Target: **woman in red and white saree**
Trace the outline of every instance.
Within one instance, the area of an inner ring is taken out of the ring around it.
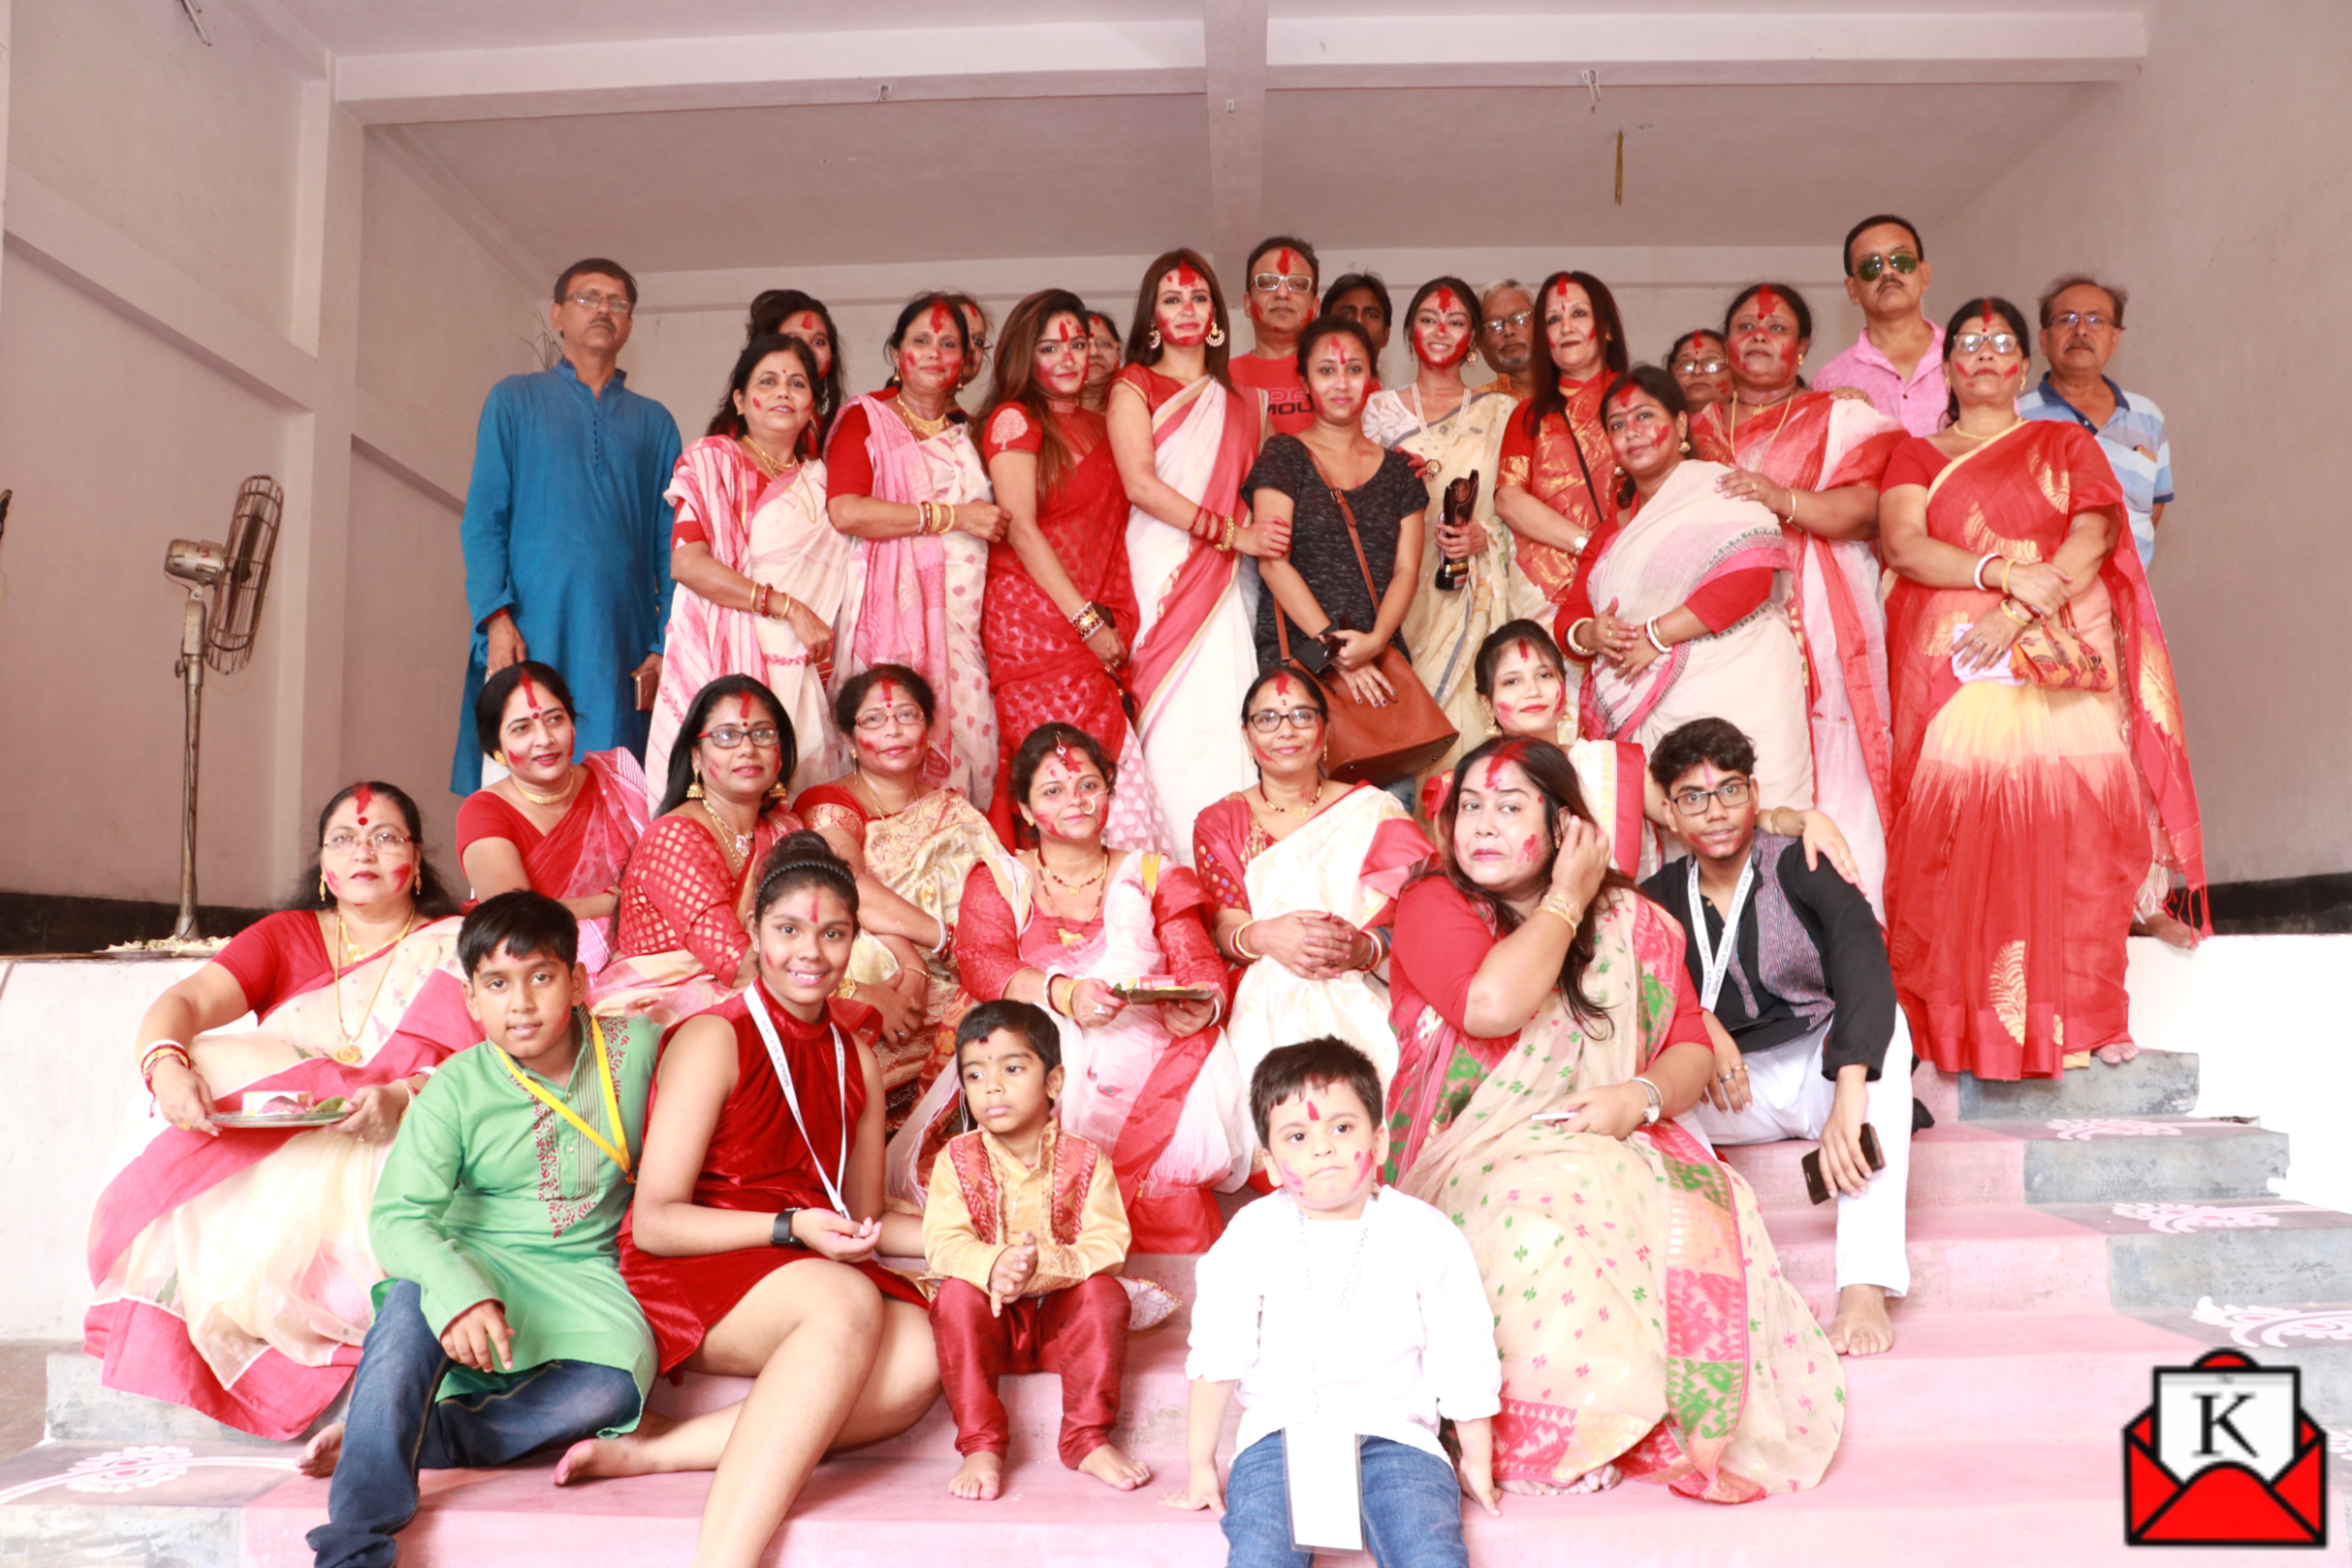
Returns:
[[[1003,514],[992,502],[986,468],[953,395],[964,380],[971,343],[952,296],[934,292],[919,297],[903,309],[887,342],[896,390],[853,399],[832,431],[825,452],[828,515],[835,528],[856,542],[849,559],[836,624],[835,668],[842,679],[882,662],[914,668],[932,684],[940,712],[927,747],[925,778],[957,789],[977,803],[991,798],[998,759],[997,727],[981,630],[990,544],[1003,536]],[[845,746],[828,745],[815,778],[835,777],[850,764]]]
[[[1807,723],[1803,663],[1785,607],[1788,549],[1778,521],[1759,503],[1720,494],[1721,465],[1683,457],[1689,425],[1679,385],[1662,369],[1644,365],[1617,379],[1603,400],[1614,458],[1633,481],[1636,507],[1574,586],[1559,616],[1559,647],[1572,658],[1587,658],[1579,721],[1585,737],[1631,741],[1648,752],[1664,734],[1695,719],[1717,716],[1737,724],[1756,743],[1758,789],[1765,805],[1806,809],[1811,805],[1811,742]]]
[[[646,759],[648,775],[664,779],[686,709],[711,680],[734,673],[757,678],[783,701],[803,756],[796,788],[826,777],[825,758],[836,749],[828,700],[835,626],[854,543],[826,521],[826,466],[815,457],[820,355],[799,336],[755,339],[738,358],[726,400],[707,436],[684,450],[666,498],[675,505],[671,571],[676,585]]]
[[[1208,900],[1193,873],[1157,854],[1108,850],[1100,840],[1115,770],[1094,740],[1070,725],[1049,724],[1028,738],[1013,763],[1024,816],[1039,833],[1038,848],[990,858],[971,872],[960,910],[955,951],[965,986],[975,1001],[1022,1000],[1047,1006],[1060,1028],[1066,1084],[1056,1112],[1063,1126],[1109,1151],[1138,1253],[1206,1251],[1223,1227],[1212,1188],[1235,1188],[1245,1175],[1247,1095],[1232,1047],[1216,1026],[1226,998],[1226,972],[1203,923]],[[941,1074],[895,1141],[890,1160],[893,1194],[908,1198],[921,1188],[961,1095],[953,1074]],[[1189,991],[1184,999],[1129,1002],[1118,988],[1137,984]]]
[[[1179,858],[1191,853],[1191,824],[1203,806],[1250,782],[1252,767],[1233,720],[1257,667],[1253,631],[1260,589],[1255,566],[1241,558],[1280,554],[1289,542],[1287,525],[1260,524],[1250,517],[1238,491],[1256,455],[1255,399],[1236,395],[1227,374],[1229,325],[1222,292],[1205,259],[1181,248],[1157,258],[1146,271],[1128,342],[1128,363],[1112,384],[1106,413],[1108,438],[1131,509],[1127,524],[1128,552],[1138,611],[1128,674],[1150,783]]]
[[[1261,674],[1246,699],[1244,729],[1260,773],[1257,784],[1211,805],[1194,821],[1194,868],[1211,900],[1211,933],[1241,973],[1226,1027],[1244,1081],[1278,1047],[1328,1035],[1346,1040],[1373,1060],[1385,1085],[1395,1068],[1395,1039],[1387,1019],[1388,988],[1375,973],[1386,958],[1392,901],[1408,876],[1433,854],[1427,839],[1392,794],[1369,784],[1345,785],[1322,773],[1328,703],[1318,683],[1278,668]]]
[[[1877,551],[1879,476],[1906,431],[1858,396],[1802,389],[1798,372],[1810,345],[1812,317],[1803,298],[1783,285],[1759,283],[1735,297],[1726,318],[1734,395],[1714,405],[1735,453],[1734,470],[1718,483],[1724,494],[1759,501],[1782,518],[1794,574],[1790,598],[1807,654],[1815,804],[1844,828],[1861,866],[1860,886],[1883,916],[1886,825],[1892,809],[1885,634]]]
[[[1077,295],[1053,289],[1024,299],[1005,319],[981,444],[999,504],[1006,514],[1006,540],[991,551],[982,630],[997,713],[1000,748],[996,791],[985,808],[1006,847],[1014,844],[1015,812],[1009,784],[1010,760],[1022,739],[1050,720],[1071,721],[1095,737],[1118,763],[1122,782],[1106,841],[1123,848],[1165,849],[1166,826],[1159,822],[1139,742],[1129,728],[1120,678],[1139,618],[1126,537],[1129,507],[1103,416],[1080,405],[1090,358],[1087,311]]]
[[[1895,816],[1888,851],[1889,951],[1898,992],[1923,1054],[1943,1069],[1997,1079],[2057,1077],[2073,1052],[2129,1059],[2126,935],[2153,865],[2184,875],[2193,900],[2205,889],[2200,818],[2168,646],[2128,531],[2120,526],[2121,492],[2095,440],[2075,423],[2021,421],[2012,405],[2025,368],[2026,325],[2012,304],[1974,300],[1948,327],[1946,368],[1958,414],[1950,428],[1900,446],[1885,471],[1884,549],[1899,579],[1888,602]]]
[[[1496,737],[1465,757],[1440,826],[1447,868],[1408,885],[1398,905],[1391,997],[1402,1060],[1388,1098],[1391,1183],[1447,1213],[1470,1240],[1495,1309],[1504,1405],[1495,1422],[1494,1477],[1511,1491],[1596,1490],[1633,1476],[1707,1501],[1741,1502],[1817,1484],[1839,1444],[1845,1394],[1841,1363],[1782,1270],[1749,1185],[1675,1119],[1696,1104],[1715,1067],[1676,924],[1609,868],[1606,838],[1582,810],[1567,759],[1544,742]]]
[[[85,1319],[85,1350],[102,1360],[105,1386],[183,1405],[236,1428],[278,1441],[299,1436],[345,1386],[373,1315],[371,1290],[379,1278],[367,1226],[378,1175],[404,1112],[433,1067],[478,1040],[454,963],[455,907],[422,852],[417,808],[402,791],[372,780],[340,791],[321,814],[316,892],[306,876],[302,905],[260,920],[151,1005],[138,1033],[141,1067],[150,1084],[130,1110],[91,1222],[89,1263],[97,1296]],[[222,1127],[215,1115],[242,1115],[275,1097],[343,1113],[294,1131]],[[257,1025],[232,1029],[249,1012]]]
[[[1520,587],[1509,607],[1509,616],[1539,618],[1567,597],[1581,555],[1605,542],[1618,518],[1618,473],[1601,419],[1601,395],[1630,363],[1614,297],[1598,279],[1581,272],[1559,272],[1547,279],[1538,295],[1538,324],[1531,366],[1536,390],[1508,421],[1499,452],[1500,476],[1495,500],[1496,512],[1512,531]]]
[[[475,901],[526,887],[559,900],[580,920],[580,961],[593,975],[610,958],[609,931],[623,867],[646,823],[650,803],[645,775],[635,756],[624,748],[589,754],[574,764],[576,732],[569,687],[553,667],[526,659],[488,679],[476,702],[477,736],[486,756],[504,763],[509,775],[468,796],[458,809],[456,826],[458,852]]]

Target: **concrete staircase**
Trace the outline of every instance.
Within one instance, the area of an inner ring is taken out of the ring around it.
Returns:
[[[2000,1085],[1916,1075],[1939,1124],[1915,1141],[1910,1194],[1914,1293],[1896,1308],[1896,1351],[1850,1363],[1847,1438],[1821,1489],[1734,1510],[1696,1504],[1637,1483],[1592,1498],[1507,1500],[1499,1519],[1470,1514],[1472,1558],[1481,1564],[1943,1563],[2123,1563],[2120,1427],[2150,1401],[2150,1371],[2226,1343],[2304,1368],[2305,1405],[2323,1425],[2352,1427],[2352,1217],[2274,1198],[2287,1156],[2284,1136],[2238,1121],[2194,1120],[2196,1058],[2152,1051],[2121,1070],[2099,1065],[2053,1084]],[[325,1485],[289,1477],[290,1447],[256,1443],[183,1413],[100,1389],[92,1363],[68,1353],[51,1363],[48,1443],[0,1463],[0,1563],[307,1565],[303,1532],[324,1518]],[[1124,1496],[1062,1469],[1052,1455],[1059,1386],[1034,1376],[1005,1383],[1015,1441],[1007,1497],[991,1505],[959,1503],[943,1489],[956,1461],[943,1405],[901,1437],[822,1466],[772,1552],[773,1563],[844,1563],[935,1556],[961,1564],[1221,1564],[1225,1550],[1213,1522],[1156,1507],[1162,1482]],[[680,1562],[689,1553],[709,1478],[676,1475],[555,1490],[544,1464],[504,1471],[427,1473],[425,1510],[401,1541],[404,1562],[473,1567],[537,1561]],[[1807,1204],[1797,1166],[1805,1146],[1786,1143],[1727,1152],[1759,1193],[1787,1274],[1825,1316],[1832,1295],[1834,1209]],[[1182,1460],[1184,1319],[1181,1315],[1133,1342],[1120,1441],[1172,1479]],[[729,1380],[695,1378],[656,1393],[656,1406],[681,1415],[739,1396]],[[1130,1270],[1189,1295],[1191,1259],[1139,1257]],[[2198,1562],[2277,1562],[2252,1551],[2199,1553]]]

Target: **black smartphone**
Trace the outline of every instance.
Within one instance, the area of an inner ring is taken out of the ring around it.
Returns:
[[[1802,1158],[1801,1167],[1811,1201],[1816,1205],[1826,1202],[1833,1195],[1822,1173],[1819,1148]],[[1859,1142],[1868,1168],[1874,1173],[1885,1169],[1884,1155],[1874,1126],[1865,1122],[1862,1129]]]

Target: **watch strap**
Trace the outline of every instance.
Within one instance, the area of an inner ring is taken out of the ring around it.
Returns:
[[[772,1245],[780,1247],[799,1247],[803,1245],[793,1234],[793,1224],[801,1209],[788,1207],[776,1216],[772,1233]]]

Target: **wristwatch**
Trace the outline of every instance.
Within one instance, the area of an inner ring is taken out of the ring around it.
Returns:
[[[789,1208],[781,1212],[776,1217],[772,1233],[772,1246],[806,1248],[804,1244],[793,1236],[793,1223],[802,1209]]]
[[[1638,1076],[1630,1080],[1642,1088],[1646,1097],[1646,1103],[1643,1112],[1643,1125],[1654,1126],[1661,1119],[1663,1108],[1663,1096],[1659,1089],[1648,1079]]]

